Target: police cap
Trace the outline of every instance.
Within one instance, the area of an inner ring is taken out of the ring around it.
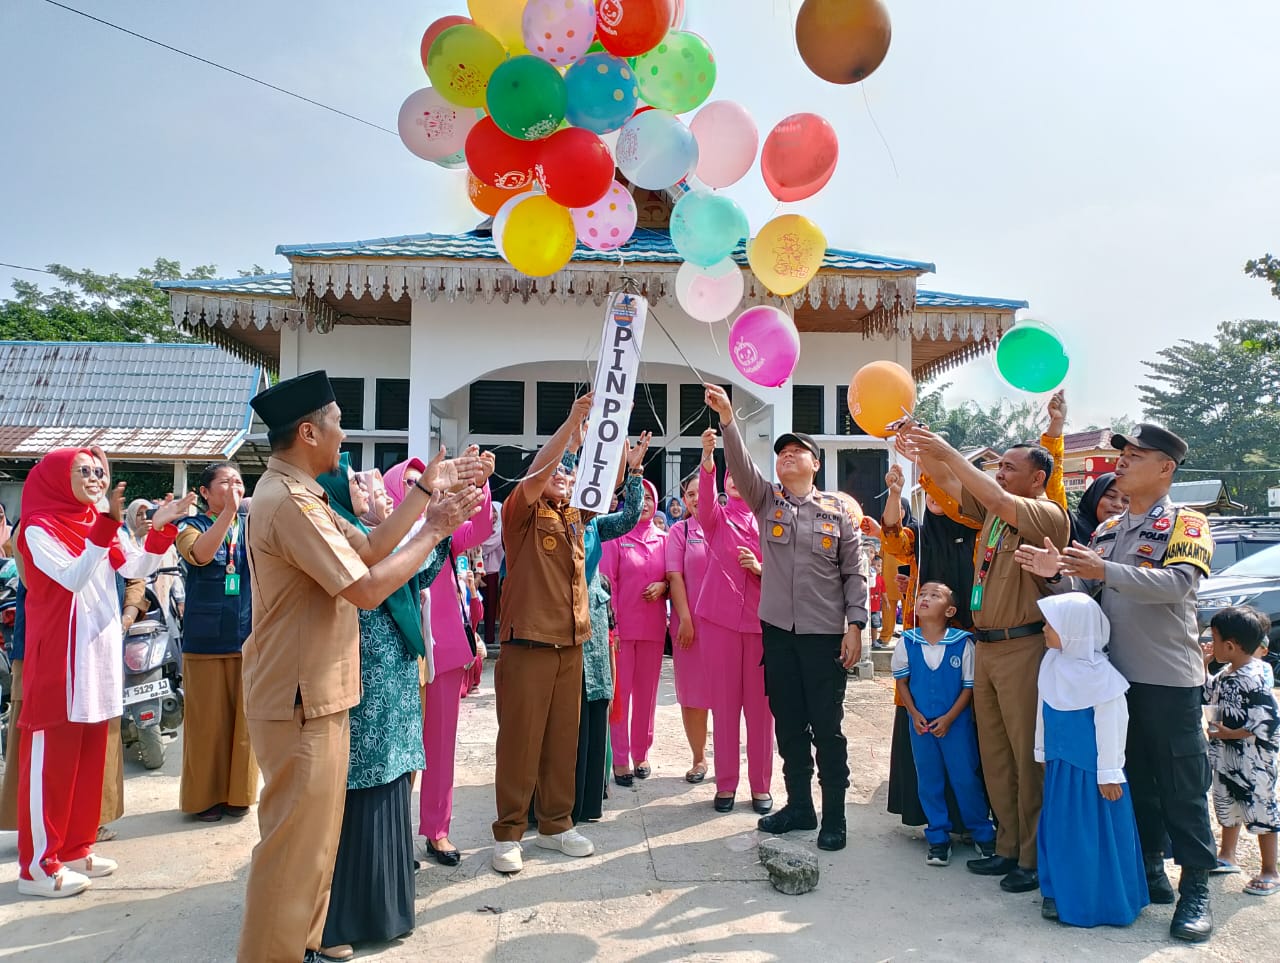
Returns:
[[[787,445],[794,444],[801,446],[813,454],[815,458],[821,460],[822,455],[820,447],[809,434],[792,432],[781,435],[774,444],[774,454],[779,454]]]
[[[1176,434],[1160,426],[1148,423],[1144,423],[1136,426],[1130,434],[1112,434],[1111,447],[1122,451],[1127,445],[1142,449],[1159,451],[1167,455],[1180,465],[1188,454],[1188,444]]]

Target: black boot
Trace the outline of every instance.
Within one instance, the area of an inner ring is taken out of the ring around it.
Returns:
[[[1210,905],[1207,870],[1183,867],[1179,886],[1179,898],[1170,926],[1171,937],[1190,942],[1206,942],[1213,932],[1213,920]]]
[[[811,830],[817,828],[818,822],[811,796],[807,794],[789,795],[787,804],[779,810],[759,818],[757,825],[761,831],[775,835],[779,835],[798,830]]]
[[[823,789],[822,823],[817,840],[817,848],[828,851],[838,851],[846,847],[846,829],[845,802],[846,792],[843,788],[838,790]]]
[[[1143,857],[1144,866],[1149,892],[1149,898],[1153,904],[1172,904],[1175,900],[1175,894],[1171,883],[1165,872],[1164,858],[1162,853],[1146,853]]]

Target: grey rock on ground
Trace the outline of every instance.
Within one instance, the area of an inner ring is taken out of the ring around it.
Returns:
[[[816,855],[811,851],[795,844],[776,842],[763,864],[775,889],[787,895],[801,895],[812,891],[817,887],[819,880],[819,867]]]

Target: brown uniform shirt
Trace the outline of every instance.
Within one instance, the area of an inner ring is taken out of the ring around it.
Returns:
[[[243,676],[246,717],[259,720],[291,720],[299,693],[306,719],[349,709],[360,701],[358,613],[356,607],[338,595],[369,571],[359,555],[368,538],[330,509],[325,491],[298,467],[273,457],[255,489],[248,518],[247,543],[253,594],[253,631],[243,647]]]
[[[1059,548],[1066,548],[1070,539],[1070,518],[1061,506],[1044,496],[1033,498],[1013,496],[1017,502],[1017,526],[1006,529],[996,546],[986,577],[981,608],[972,610],[973,623],[977,629],[1010,629],[1044,620],[1036,601],[1048,594],[1041,579],[1023,570],[1014,557],[1015,550],[1023,543],[1043,548],[1046,536]],[[961,513],[983,523],[976,544],[975,586],[982,568],[992,527],[998,520],[965,488],[960,501]]]
[[[502,510],[502,539],[506,555],[507,577],[503,584],[500,615],[500,641],[523,640],[559,645],[581,645],[591,634],[585,575],[584,533],[586,524],[593,515],[571,507],[554,508],[541,498],[527,508],[520,505],[521,498],[513,496],[504,502]]]

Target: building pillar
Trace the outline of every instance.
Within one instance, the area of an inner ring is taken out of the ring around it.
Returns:
[[[175,498],[181,498],[186,494],[188,487],[187,462],[183,460],[174,461],[173,468],[173,483],[172,490]]]

